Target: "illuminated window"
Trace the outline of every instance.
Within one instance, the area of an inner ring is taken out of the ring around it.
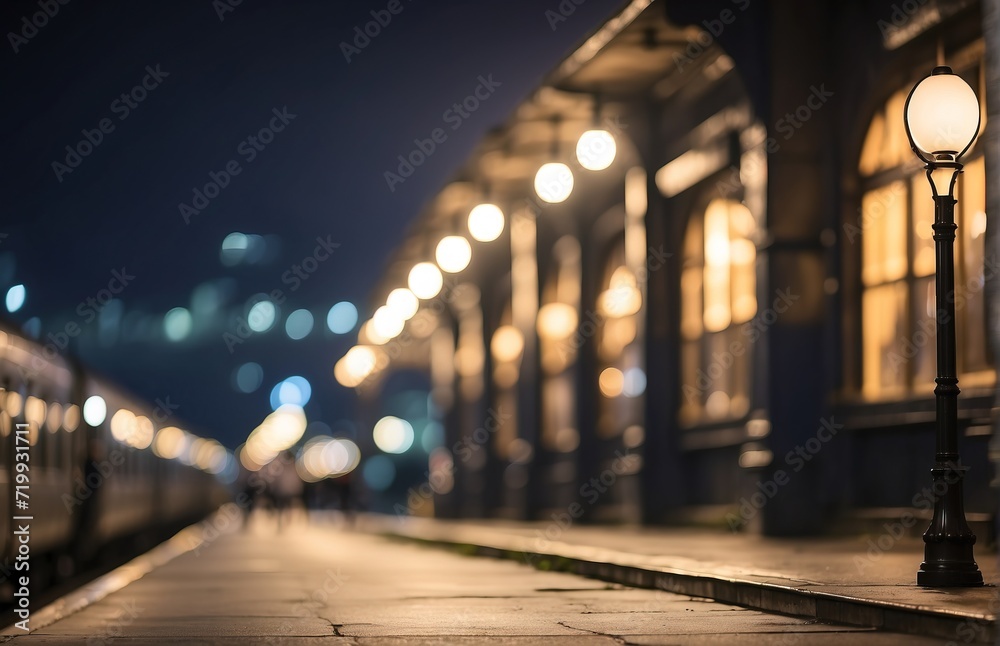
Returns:
[[[490,348],[493,364],[492,378],[494,383],[497,409],[509,414],[499,425],[494,436],[495,453],[502,458],[507,459],[511,457],[511,449],[518,438],[517,417],[517,386],[520,376],[520,370],[524,347],[524,338],[520,330],[511,323],[512,319],[511,308],[509,303],[505,308],[499,325],[493,333],[490,343]]]
[[[716,199],[709,204],[704,213],[693,216],[687,227],[681,283],[682,392],[681,419],[687,424],[741,417],[749,410],[749,376],[753,334],[748,324],[757,313],[756,282],[756,223],[747,206],[733,200]]]
[[[572,368],[576,363],[579,347],[584,343],[579,328],[578,312],[580,299],[581,255],[579,243],[570,235],[557,241],[553,251],[556,269],[551,274],[542,292],[542,305],[537,316],[537,329],[540,345],[542,376],[541,390],[542,422],[542,444],[548,451],[567,452],[575,450],[579,444],[579,435],[576,423],[576,387]]]
[[[934,207],[930,187],[920,163],[909,148],[902,116],[908,89],[897,91],[871,120],[858,166],[863,180],[861,215],[856,228],[848,226],[848,241],[861,238],[861,392],[868,399],[893,399],[933,389],[936,370],[935,287],[935,252],[933,234]],[[965,169],[956,186],[958,230],[956,244],[956,307],[959,374],[963,385],[989,385],[995,380],[986,333],[983,266],[985,230],[985,166],[980,146],[976,145],[965,158]],[[981,62],[958,72],[985,96]]]
[[[597,333],[599,410],[597,428],[600,436],[610,438],[622,435],[629,427],[643,424],[642,401],[646,383],[642,360],[641,327],[642,290],[634,271],[627,266],[625,245],[623,237],[612,246],[605,262],[603,278],[597,300],[598,329]]]

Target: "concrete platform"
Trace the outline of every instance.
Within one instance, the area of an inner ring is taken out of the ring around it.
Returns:
[[[8,627],[0,638],[15,644],[75,644],[124,646],[205,645],[240,646],[284,646],[477,644],[595,646],[626,644],[748,644],[885,646],[899,644],[929,646],[941,640],[845,626],[750,610],[701,598],[605,583],[558,572],[545,572],[514,562],[464,557],[435,548],[349,531],[327,524],[293,524],[280,533],[263,517],[244,532],[217,519],[196,527],[33,615],[30,635]]]
[[[761,610],[832,622],[929,635],[961,643],[994,643],[1000,636],[995,625],[1000,604],[1000,574],[996,553],[979,549],[976,558],[988,585],[969,589],[926,589],[915,586],[915,575],[924,554],[921,540],[867,535],[849,539],[766,539],[758,536],[701,530],[579,526],[558,518],[548,523],[520,523],[504,521],[453,522],[427,519],[368,515],[359,519],[359,526],[370,532],[456,548],[464,553],[509,558],[541,568],[566,571],[615,583],[670,591]]]

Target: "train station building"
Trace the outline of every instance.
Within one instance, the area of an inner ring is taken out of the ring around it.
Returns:
[[[996,215],[1000,213],[1000,190],[993,182],[1000,159],[993,105],[1000,106],[1000,20],[995,3],[960,0],[802,2],[633,0],[593,32],[480,145],[420,213],[370,297],[371,320],[336,370],[340,382],[357,388],[366,424],[397,414],[400,392],[423,389],[428,395],[427,427],[440,424],[445,440],[384,499],[408,499],[405,512],[443,517],[542,519],[564,515],[595,522],[717,526],[775,536],[855,531],[914,514],[914,535],[924,530],[935,498],[930,476],[935,442],[934,202],[922,166],[911,150],[902,118],[907,95],[937,65],[947,64],[977,91],[984,131],[966,155],[957,193],[956,288],[960,440],[967,516],[981,543],[993,542],[997,503],[996,349],[1000,347],[1000,312]],[[377,312],[408,310],[405,326]],[[421,298],[419,307],[395,290],[405,287]]]

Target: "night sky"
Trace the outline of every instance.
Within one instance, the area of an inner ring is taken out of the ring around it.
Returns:
[[[355,396],[333,380],[332,365],[356,339],[356,331],[339,337],[325,328],[326,311],[338,301],[357,302],[363,319],[371,314],[367,294],[423,204],[445,184],[486,131],[501,122],[556,63],[623,4],[618,0],[563,1],[574,12],[552,27],[550,11],[560,11],[558,0],[347,2],[296,0],[207,0],[176,2],[36,2],[6,1],[0,9],[3,149],[0,290],[23,283],[28,299],[10,318],[49,343],[67,343],[88,365],[149,400],[170,398],[181,424],[235,447],[268,412],[271,387],[290,375],[302,375],[313,385],[307,416],[331,424],[351,416]],[[277,290],[283,299],[275,328],[239,343],[232,342],[249,298]],[[406,181],[389,190],[384,174],[439,126],[449,137]],[[254,261],[226,267],[220,260],[221,243],[230,232],[261,235],[267,247]],[[481,76],[500,84],[478,110],[458,120],[445,112],[474,91]],[[191,309],[194,326],[179,343],[164,337],[163,315],[176,306]],[[263,384],[251,395],[235,392],[233,370],[252,360],[263,367]],[[291,341],[285,333],[284,318],[299,307],[312,311],[316,326],[304,340]],[[295,269],[318,248],[317,238],[339,245],[304,278]],[[372,10],[387,24],[365,44],[354,29],[373,21]],[[52,16],[37,30],[23,23],[47,6]],[[197,200],[195,192],[214,180],[225,187]],[[113,309],[94,316],[110,291],[118,291]],[[72,323],[81,328],[77,339],[62,335]]]

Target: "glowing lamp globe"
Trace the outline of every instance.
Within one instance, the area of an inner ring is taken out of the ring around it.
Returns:
[[[501,209],[494,204],[484,203],[473,208],[469,214],[468,225],[470,233],[474,239],[480,242],[491,242],[497,239],[503,231],[505,223],[504,215]]]
[[[567,165],[559,162],[551,162],[545,164],[537,171],[534,182],[535,191],[539,198],[548,203],[560,203],[565,201],[573,191],[574,185],[574,180],[572,172]]]
[[[926,161],[943,157],[956,161],[971,145],[979,131],[980,123],[980,105],[975,93],[966,81],[953,73],[950,67],[940,66],[934,69],[931,75],[918,83],[911,92],[906,103],[904,118],[907,132],[915,151]]]
[[[396,288],[388,295],[386,305],[400,317],[405,321],[410,319],[417,313],[419,306],[419,300],[408,288]]]
[[[427,262],[422,262],[414,266],[411,270],[408,276],[408,287],[413,294],[419,298],[424,300],[434,298],[440,291],[443,285],[443,278],[439,270],[433,263]]]
[[[577,158],[581,166],[587,170],[598,171],[608,168],[613,162],[616,156],[616,141],[610,133],[604,130],[590,130],[583,133],[578,141],[576,149]]]
[[[441,240],[437,246],[435,255],[438,266],[444,271],[450,273],[457,273],[463,271],[469,264],[471,260],[471,247],[468,241],[462,236],[447,236]]]

